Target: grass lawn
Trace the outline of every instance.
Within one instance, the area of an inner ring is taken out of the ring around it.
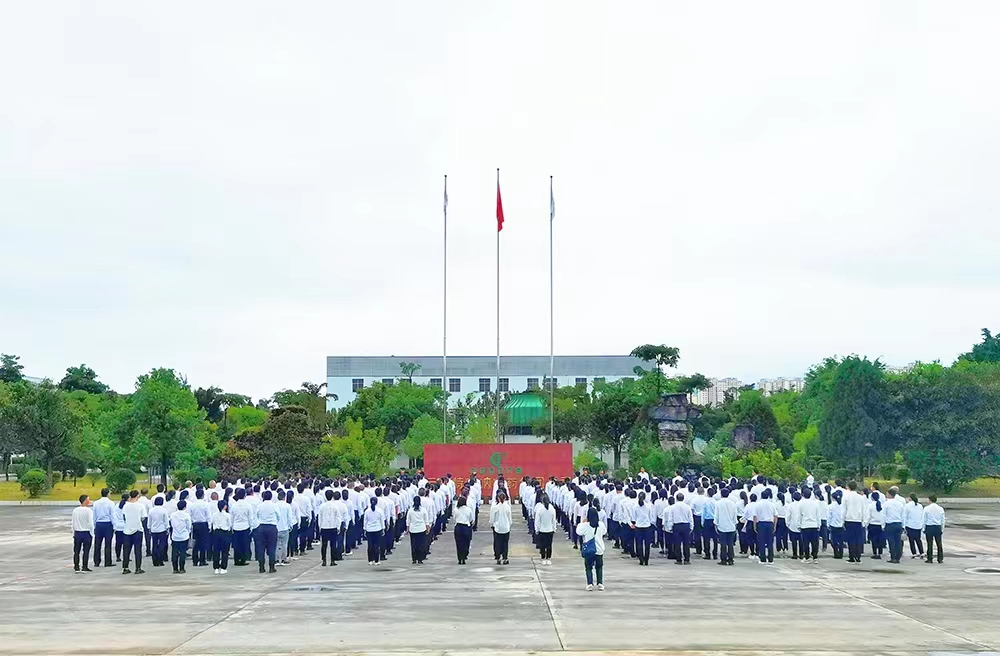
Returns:
[[[98,480],[93,486],[87,477],[78,480],[74,487],[72,479],[56,484],[50,493],[40,496],[36,500],[61,501],[77,501],[81,494],[88,494],[94,500],[100,498],[100,490],[106,485],[103,477]],[[20,484],[16,481],[4,481],[0,476],[0,501],[13,501],[28,500],[29,496],[20,489]]]
[[[899,486],[901,494],[907,496],[913,492],[917,493],[923,500],[929,494],[934,493],[943,498],[948,497],[973,498],[978,497],[1000,497],[1000,477],[989,477],[978,479],[966,484],[959,486],[948,492],[926,489],[913,482]],[[886,481],[876,478],[865,481],[869,484],[874,481],[879,481],[880,487],[883,491],[894,485],[898,485],[898,481]]]

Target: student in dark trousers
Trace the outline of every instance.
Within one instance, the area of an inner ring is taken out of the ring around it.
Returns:
[[[934,559],[934,547],[937,546],[937,563],[943,563],[943,531],[945,524],[945,513],[942,507],[937,504],[937,499],[936,495],[929,495],[930,504],[924,508],[924,532],[926,539],[926,563],[932,563]]]
[[[228,511],[227,500],[219,500],[217,504],[217,508],[213,513],[210,520],[213,543],[212,553],[213,563],[213,569],[216,574],[227,574],[229,555],[232,539],[232,518]]]
[[[763,564],[773,564],[774,556],[774,532],[777,522],[777,515],[775,507],[771,500],[771,489],[765,489],[761,494],[761,499],[754,507],[753,521],[757,537],[757,548],[759,561]]]
[[[385,519],[382,513],[377,508],[377,501],[375,497],[370,498],[370,507],[365,510],[363,518],[363,525],[368,543],[367,553],[369,566],[377,566],[380,561],[380,549],[382,534],[385,528]]]
[[[413,500],[413,505],[407,512],[405,519],[405,530],[410,535],[411,553],[412,564],[423,564],[427,551],[427,546],[431,529],[431,524],[426,510],[421,507],[421,497],[417,496]]]
[[[115,537],[114,541],[115,561],[117,563],[122,561],[122,552],[125,547],[125,536],[124,532],[125,522],[124,513],[123,509],[128,500],[128,493],[123,493],[114,510],[114,533]]]
[[[92,536],[94,529],[93,512],[90,506],[90,498],[86,495],[80,495],[79,500],[79,506],[74,509],[72,516],[72,527],[74,536],[73,559],[75,572],[91,572],[89,565],[89,558],[92,541]],[[81,550],[82,552],[82,570],[81,567]]]
[[[272,490],[263,490],[262,499],[256,510],[257,519],[259,523],[257,527],[259,541],[256,554],[260,573],[276,574],[277,522],[278,524],[277,510],[272,502]],[[265,570],[265,557],[269,567]]]
[[[911,493],[909,502],[905,505],[904,519],[904,523],[911,553],[911,559],[919,558],[923,556],[923,546],[922,537],[924,508],[919,502],[918,497],[915,493]]]
[[[115,504],[109,497],[109,489],[104,487],[101,491],[101,498],[93,504],[94,522],[94,567],[100,567],[103,553],[105,566],[110,568],[113,564],[112,557],[112,542],[114,534],[113,522]]]
[[[692,509],[685,501],[685,495],[679,491],[675,497],[675,503],[670,508],[675,546],[676,565],[690,564],[691,528],[694,522]]]
[[[188,547],[193,530],[193,523],[186,509],[188,503],[182,499],[177,503],[177,509],[170,517],[172,549],[171,558],[174,574],[186,573],[185,567]]]
[[[465,565],[468,557],[473,534],[474,512],[468,504],[466,496],[461,496],[457,502],[457,508],[454,513],[455,525],[454,531],[458,564]],[[548,541],[551,546],[551,533]]]
[[[158,495],[154,500],[147,522],[150,529],[152,542],[152,562],[154,567],[164,566],[168,560],[169,516],[164,505],[164,497]]]

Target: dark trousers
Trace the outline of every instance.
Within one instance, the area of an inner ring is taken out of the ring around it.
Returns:
[[[99,522],[95,524],[94,539],[94,561],[95,567],[101,566],[102,552],[102,543],[103,545],[103,554],[106,567],[112,566],[112,538],[114,534],[112,522]]]
[[[848,548],[849,562],[860,561],[862,549],[864,542],[864,529],[861,522],[851,521],[845,521],[844,527]]]
[[[804,547],[802,541],[802,533],[797,531],[790,531],[789,533],[793,559],[804,558]]]
[[[289,530],[288,541],[288,556],[294,556],[298,551],[298,525],[292,525]]]
[[[83,568],[89,568],[89,559],[90,551],[93,539],[89,531],[74,531],[74,537],[73,556],[74,570],[81,570],[81,549],[83,554],[82,561]]]
[[[346,535],[348,530],[346,526],[343,526],[336,531],[336,538],[334,548],[334,557],[337,562],[343,560],[346,539]]]
[[[537,535],[537,543],[540,553],[541,560],[549,560],[552,556],[552,548],[554,533],[552,532],[539,532]]]
[[[116,530],[114,534],[114,545],[115,557],[116,563],[122,559],[122,552],[125,547],[125,536],[124,531]]]
[[[213,563],[213,569],[228,569],[229,553],[232,540],[232,531],[217,529],[212,533],[213,543],[212,555]]]
[[[128,535],[123,533],[123,537],[124,553],[123,568],[128,568],[130,563],[130,551],[134,556],[136,569],[140,569],[143,552],[143,532],[140,530],[135,533]]]
[[[383,533],[380,545],[380,552],[381,560],[386,560],[388,554],[391,552],[394,542],[392,525],[390,525]]]
[[[411,560],[416,563],[422,563],[426,556],[426,552],[429,535],[425,532],[410,532]]]
[[[233,554],[234,564],[239,565],[247,564],[250,557],[250,528],[246,529],[233,531]]]
[[[710,554],[713,559],[718,557],[718,541],[714,519],[703,519],[702,536],[702,543],[705,559],[709,559]]]
[[[193,566],[206,565],[208,562],[208,557],[211,550],[211,534],[208,522],[198,522],[193,524],[193,528],[194,546],[192,556]]]
[[[673,527],[673,533],[676,544],[677,551],[676,556],[676,562],[690,562],[691,530],[691,526],[686,523],[676,523]]]
[[[613,539],[616,547],[620,547],[619,527],[619,523],[613,519],[609,519],[607,524],[608,536]]]
[[[622,533],[622,547],[624,552],[629,555],[635,557],[635,531],[630,524],[621,523],[620,526]]]
[[[382,535],[382,531],[367,531],[367,539],[368,545],[367,549],[368,555],[368,562],[378,563],[380,559],[380,547]]]
[[[701,539],[703,527],[703,521],[701,515],[694,515],[694,526],[690,540],[695,547],[696,554],[702,554],[702,548]]]
[[[801,533],[802,538],[801,553],[801,557],[815,559],[818,557],[819,545],[819,527],[814,528],[802,528]]]
[[[757,527],[757,546],[758,556],[762,562],[773,562],[774,558],[773,544],[774,522],[758,522]]]
[[[165,565],[169,557],[167,548],[168,536],[168,531],[151,533],[152,543],[152,561],[155,567]]]
[[[510,533],[497,533],[494,529],[494,556],[495,560],[508,560],[508,553]]]
[[[335,557],[337,533],[337,529],[331,528],[322,528],[320,531],[321,553],[322,562],[327,563],[327,552],[329,547],[331,563],[335,562]]]
[[[264,569],[265,555],[270,569],[274,569],[275,565],[277,542],[278,533],[276,525],[270,524],[261,524],[257,529],[258,540],[256,557],[260,568]]]
[[[141,520],[143,529],[145,544],[145,555],[150,558],[152,554],[152,547],[151,534],[148,527],[148,518],[144,518]]]
[[[830,540],[833,551],[834,558],[841,559],[843,558],[845,539],[845,529],[842,527],[830,527]]]
[[[776,551],[780,552],[788,550],[789,538],[789,533],[786,519],[782,517],[779,517],[775,535]]]
[[[172,541],[171,561],[173,567],[173,571],[184,571],[186,562],[187,551],[189,544],[189,540],[182,540],[178,541]]]
[[[921,529],[915,529],[907,527],[906,532],[909,544],[911,555],[923,555],[923,545],[921,535]]]
[[[925,526],[924,531],[926,539],[926,561],[931,562],[934,558],[934,546],[936,543],[937,549],[937,563],[943,562],[943,551],[942,538],[943,530],[941,526]]]
[[[868,528],[868,534],[869,540],[872,546],[873,556],[880,558],[884,550],[885,542],[884,532],[882,525],[870,524]]]
[[[594,574],[596,569],[596,581],[598,585],[603,584],[603,555],[596,555],[585,556],[584,561],[586,576],[588,585],[594,585]]]
[[[897,563],[901,560],[903,548],[902,537],[903,528],[901,522],[894,522],[892,523],[887,523],[884,530],[888,545],[890,556],[890,560]]]
[[[720,552],[720,562],[732,564],[734,561],[734,550],[736,539],[736,531],[730,532],[718,532],[718,542],[721,547]]]
[[[640,564],[644,565],[648,564],[649,560],[651,542],[653,534],[653,526],[639,527],[635,528],[636,540],[636,549]]]
[[[462,524],[456,524],[454,532],[456,544],[456,549],[458,561],[462,563],[466,562],[469,554],[473,531],[471,526]],[[551,548],[552,533],[549,533],[549,543]]]
[[[310,522],[309,518],[301,518],[298,531],[299,545],[299,552],[303,554],[307,547],[311,547],[312,539],[312,534],[310,528]]]

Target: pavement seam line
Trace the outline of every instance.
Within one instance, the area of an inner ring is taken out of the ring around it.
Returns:
[[[230,618],[250,606],[257,603],[265,597],[275,592],[284,586],[294,582],[320,565],[320,563],[316,563],[299,574],[285,581],[280,582],[268,589],[255,598],[240,606],[214,623],[191,636],[168,651],[164,652],[166,654],[174,654],[185,645],[230,619]]]
[[[949,635],[984,650],[994,651],[997,649],[991,645],[974,640],[952,631],[923,621],[900,611],[882,605],[875,601],[827,583],[805,572],[799,572],[782,565],[775,568],[782,572],[795,574],[827,589],[844,595],[916,623],[933,631],[938,631]]]
[[[567,651],[560,627],[556,618],[556,614],[547,588],[542,580],[537,566],[537,562],[535,558],[531,558],[531,562],[544,599],[558,640],[562,651]]]

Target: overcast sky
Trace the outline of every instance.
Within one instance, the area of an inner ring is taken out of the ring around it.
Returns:
[[[214,385],[259,397],[306,380],[323,381],[326,355],[432,355],[442,352],[442,175],[449,178],[449,353],[496,353],[495,175],[500,167],[506,219],[502,237],[501,337],[503,354],[548,353],[548,186],[555,176],[556,353],[623,355],[642,342],[679,346],[682,371],[743,378],[796,376],[827,355],[860,353],[894,364],[954,357],[978,340],[981,327],[1000,329],[1000,72],[1000,2],[848,2],[454,2],[7,2],[0,9],[0,351],[20,354],[27,374],[60,378],[67,366],[85,362],[118,391],[132,390],[136,376],[156,366],[174,367],[196,386]]]

